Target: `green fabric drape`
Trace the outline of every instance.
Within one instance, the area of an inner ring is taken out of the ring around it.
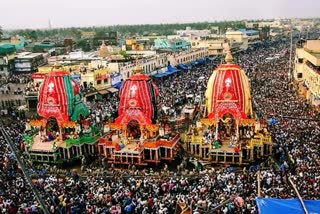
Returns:
[[[68,107],[68,114],[69,116],[73,114],[73,105],[75,100],[74,95],[74,91],[73,86],[71,82],[70,76],[64,76],[64,82],[66,91]]]

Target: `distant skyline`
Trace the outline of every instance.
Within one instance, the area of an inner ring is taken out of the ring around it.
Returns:
[[[320,4],[320,0],[306,0],[302,1],[292,0],[192,0],[117,0],[113,1],[103,0],[56,0],[52,1],[44,0],[12,0],[1,2],[0,25],[4,29],[20,29],[29,28],[33,29],[44,28],[49,28],[49,19],[53,28],[70,27],[83,27],[98,26],[144,24],[177,23],[202,22],[208,21],[209,22],[227,20],[260,19],[287,18],[299,17],[300,18],[313,18],[319,16]]]

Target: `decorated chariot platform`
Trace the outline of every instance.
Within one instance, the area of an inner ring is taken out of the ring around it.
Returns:
[[[244,71],[239,65],[232,63],[233,59],[230,50],[226,57],[226,64],[221,64],[212,74],[208,81],[205,96],[205,104],[203,112],[203,118],[197,121],[195,125],[191,126],[187,132],[183,133],[181,137],[185,148],[191,156],[197,157],[201,159],[215,163],[235,164],[240,165],[245,164],[258,159],[262,159],[272,154],[273,145],[271,136],[267,129],[266,122],[257,118],[252,109],[252,105],[250,83]]]
[[[55,70],[47,74],[41,86],[39,94],[39,101],[37,109],[39,117],[40,118],[27,122],[22,147],[30,158],[31,161],[38,162],[60,163],[69,161],[89,155],[94,155],[96,152],[96,145],[102,133],[102,129],[97,125],[93,125],[88,117],[89,111],[82,101],[82,95],[79,86],[70,76],[69,72],[59,70],[59,67],[55,67]]]
[[[119,111],[119,117],[112,122],[105,124],[104,130],[105,135],[99,139],[98,148],[99,154],[107,158],[110,163],[117,164],[124,164],[147,165],[150,163],[158,164],[162,161],[171,161],[176,157],[179,149],[180,141],[180,134],[170,130],[169,126],[162,126],[157,123],[157,108],[159,92],[157,87],[149,76],[142,73],[141,69],[138,65],[135,69],[135,74],[130,77],[123,83],[119,93],[120,98]]]

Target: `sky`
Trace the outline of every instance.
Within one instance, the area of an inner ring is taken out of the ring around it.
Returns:
[[[229,20],[258,19],[304,17],[320,17],[320,0],[219,0],[49,0],[1,0],[0,7],[0,26],[5,29],[32,28],[30,29],[48,28],[50,19],[53,28],[66,27],[101,26],[128,24],[147,24],[170,23],[180,23]]]

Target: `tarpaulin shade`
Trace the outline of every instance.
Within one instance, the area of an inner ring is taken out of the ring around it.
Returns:
[[[265,198],[256,198],[256,200],[259,211],[260,214],[270,214],[268,213],[277,214],[282,214],[287,213],[287,214],[291,213],[298,214],[303,214],[305,213],[299,199],[294,198],[290,199],[285,199]],[[309,213],[316,214],[320,214],[320,200],[304,200],[304,202]]]
[[[119,82],[114,85],[112,86],[115,88],[120,89],[122,85],[122,82]]]
[[[177,67],[183,70],[188,70],[188,66],[185,64],[179,64]]]
[[[167,68],[168,72],[171,74],[175,73],[180,71],[181,70],[177,69],[171,65],[168,65]]]

